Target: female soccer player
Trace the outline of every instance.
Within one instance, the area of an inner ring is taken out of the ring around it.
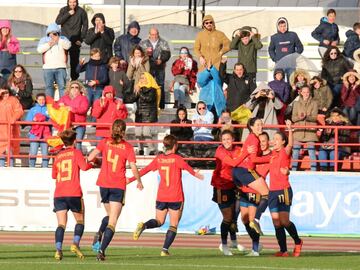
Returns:
[[[182,214],[184,199],[181,174],[184,169],[194,176],[201,180],[205,179],[203,175],[193,170],[184,160],[181,156],[175,154],[178,146],[176,137],[172,135],[167,135],[163,140],[165,154],[160,154],[147,166],[140,171],[141,177],[150,171],[158,170],[160,175],[160,182],[157,195],[156,206],[156,219],[151,219],[144,223],[140,222],[133,234],[134,240],[138,240],[142,232],[146,229],[154,228],[162,226],[164,224],[166,216],[169,212],[170,218],[170,226],[167,232],[162,250],[160,256],[169,256],[169,249],[176,236],[178,225]],[[129,184],[134,179],[132,178],[128,180]]]
[[[99,143],[94,151],[92,151],[88,158],[89,161],[93,160],[100,153],[102,153],[102,163],[100,172],[98,177],[97,184],[100,188],[101,200],[107,213],[107,216],[103,218],[98,235],[98,239],[101,245],[97,255],[97,260],[101,261],[105,260],[105,251],[112,239],[115,232],[115,228],[123,206],[125,202],[126,178],[126,161],[128,161],[132,171],[137,181],[137,188],[142,191],[143,187],[136,164],[135,154],[132,145],[124,140],[126,127],[126,123],[122,120],[118,119],[113,122],[111,138],[105,139]]]
[[[84,171],[90,169],[93,165],[86,163],[85,159],[80,150],[74,148],[74,143],[76,139],[76,132],[72,130],[66,130],[60,133],[60,137],[66,147],[56,155],[52,169],[52,178],[56,180],[56,186],[54,196],[54,212],[56,213],[58,224],[55,234],[55,243],[56,247],[55,260],[62,260],[63,257],[62,246],[67,220],[67,212],[71,210],[76,221],[74,232],[73,244],[71,246],[70,250],[77,255],[81,260],[85,257],[80,250],[79,245],[84,229],[84,206],[82,196],[82,190],[80,184],[80,169]]]
[[[291,152],[293,144],[293,133],[291,127],[291,121],[287,121],[286,124],[289,131],[289,139],[287,143],[286,135],[278,131],[274,136],[272,157],[270,163],[270,184],[269,203],[269,207],[276,233],[276,236],[281,250],[274,255],[278,257],[288,257],[285,228],[296,244],[293,252],[293,256],[296,257],[300,256],[303,242],[299,237],[295,226],[289,219],[290,209],[293,193],[289,181],[289,169],[291,165]]]

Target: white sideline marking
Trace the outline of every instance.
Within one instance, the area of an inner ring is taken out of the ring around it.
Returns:
[[[28,265],[38,265],[36,264],[45,265],[60,265],[58,264],[65,265],[97,265],[128,266],[147,266],[152,267],[154,266],[164,268],[174,267],[193,268],[201,268],[232,269],[265,269],[269,270],[273,269],[282,270],[337,270],[337,268],[302,268],[280,267],[254,266],[255,265],[211,265],[189,264],[154,264],[150,263],[140,264],[125,263],[103,262],[73,262],[63,262],[65,261],[57,262],[33,262],[29,261],[21,262],[13,262],[15,261],[7,262],[1,262],[0,260],[0,265],[12,265],[16,264],[19,265],[23,264]],[[347,269],[350,270],[352,269]]]

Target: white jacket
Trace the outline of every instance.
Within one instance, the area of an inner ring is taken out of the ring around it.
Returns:
[[[50,47],[49,43],[50,39],[49,37],[45,37],[40,40],[37,49],[38,52],[43,54],[43,69],[51,69],[66,68],[67,64],[67,54],[66,50],[67,50],[71,47],[71,43],[66,37],[62,36],[59,39],[58,43]]]

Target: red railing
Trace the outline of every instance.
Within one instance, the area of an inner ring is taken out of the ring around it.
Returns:
[[[314,162],[318,163],[323,162],[327,162],[334,163],[334,170],[339,171],[339,164],[345,162],[338,159],[339,147],[356,147],[360,146],[359,142],[353,143],[338,143],[339,131],[343,129],[354,131],[360,130],[360,127],[354,126],[324,126],[316,125],[308,126],[294,125],[293,128],[320,129],[333,129],[335,137],[334,143],[329,145],[334,145],[334,160],[309,160],[309,162]],[[13,158],[45,157],[41,155],[30,156],[28,155],[20,155],[22,154],[15,155],[11,153],[11,141],[23,141],[27,142],[36,141],[46,141],[43,139],[38,140],[21,137],[19,138],[11,138],[12,125],[23,125],[30,126],[34,124],[39,125],[51,125],[51,122],[36,122],[18,121],[13,124],[6,122],[0,122],[0,125],[7,125],[8,131],[7,148],[6,155],[1,152],[0,157],[6,156],[7,163],[10,164],[10,159]],[[184,124],[162,123],[132,123],[127,123],[127,127],[149,126],[156,127],[211,127],[211,128],[223,126],[220,124]],[[75,122],[72,126],[106,126],[110,127],[112,123]],[[219,144],[219,141],[178,141],[182,144]],[[142,141],[136,140],[126,140],[130,143],[162,143],[162,140],[146,140]],[[269,129],[285,129],[285,125],[265,125],[264,128]],[[193,157],[185,159],[189,160],[214,160],[214,158],[206,158]],[[93,139],[85,139],[80,142],[96,142],[99,140]],[[246,128],[246,125],[233,125],[234,128]],[[312,143],[312,145],[318,146],[323,145],[323,143]],[[348,163],[360,162],[356,160],[347,160]],[[152,159],[153,157],[144,156],[143,159]],[[299,145],[305,145],[308,143],[296,143]],[[302,162],[302,160],[292,160],[296,162]],[[52,158],[54,156],[49,155],[48,158]],[[5,141],[4,139],[0,139],[1,142]],[[238,142],[237,144],[242,144],[242,142]]]

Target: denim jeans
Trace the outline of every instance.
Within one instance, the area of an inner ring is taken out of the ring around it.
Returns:
[[[175,82],[174,85],[174,97],[175,101],[178,101],[179,105],[182,104],[182,106],[185,102],[185,93],[188,88],[188,86],[186,85],[182,85],[178,82]]]
[[[47,168],[48,166],[49,160],[50,159],[43,157],[48,155],[48,145],[46,142],[35,141],[31,142],[30,143],[30,148],[29,155],[32,156],[36,156],[38,151],[39,145],[41,150],[41,155],[43,156],[42,161],[42,166],[43,168]],[[29,160],[29,167],[35,167],[36,159],[36,157],[30,157]]]
[[[162,109],[164,109],[165,105],[165,93],[164,89],[165,79],[165,69],[152,69],[151,72],[151,74],[155,79],[158,85],[160,86],[161,90],[160,105],[158,106]]]
[[[65,88],[67,74],[65,68],[59,68],[55,69],[43,69],[44,74],[45,88],[45,94],[48,96],[54,97],[55,90],[54,87],[54,83],[55,81],[58,86],[59,92],[59,97],[63,97]]]
[[[103,88],[102,86],[98,86],[92,87],[87,86],[86,88],[87,90],[87,95],[89,103],[89,105],[91,108],[95,100],[99,99],[102,96]]]
[[[0,160],[0,167],[5,167],[5,163],[7,159],[6,154],[6,152],[1,153],[6,156],[5,157],[1,157]],[[14,158],[10,158],[10,166],[8,167],[13,167],[14,165]],[[10,151],[10,155],[12,155],[12,151]]]
[[[316,156],[315,147],[313,143],[314,142],[306,142],[307,144],[307,148],[304,149],[307,149],[309,154],[310,160],[316,160]],[[300,145],[296,144],[293,148],[292,159],[294,160],[298,160],[299,158],[299,152],[302,146],[304,145]],[[311,171],[316,171],[317,166],[316,162],[311,162]],[[292,170],[296,171],[298,166],[298,162],[294,162],[296,161],[292,162]],[[295,142],[298,143],[300,142]]]
[[[334,160],[335,158],[335,150],[331,149],[325,149],[321,147],[320,146],[319,153],[319,157],[318,155],[319,160]],[[323,167],[334,167],[334,163],[332,162],[320,162],[320,166]],[[338,150],[338,158],[339,160],[344,158],[346,155],[346,153],[340,150]]]
[[[357,112],[355,108],[356,107],[344,107],[343,109],[343,113],[347,116],[352,123],[352,124],[356,125],[357,123]]]
[[[83,140],[85,134],[86,128],[86,126],[78,126],[75,128],[76,134],[76,149],[82,150],[82,142],[79,142],[79,140]]]

